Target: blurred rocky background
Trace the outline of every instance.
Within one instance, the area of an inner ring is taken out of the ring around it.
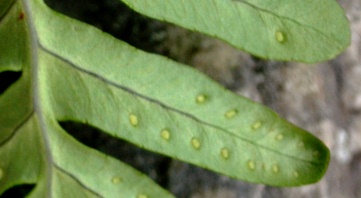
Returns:
[[[68,123],[63,123],[63,128],[68,128],[70,132],[84,143],[116,157],[130,164],[151,177],[162,186],[180,198],[361,198],[361,0],[339,0],[340,5],[345,9],[350,22],[352,33],[352,40],[351,44],[344,53],[332,60],[323,63],[310,65],[292,62],[279,62],[260,60],[246,53],[231,47],[227,44],[218,40],[165,23],[153,20],[140,15],[130,10],[117,0],[80,0],[76,1],[66,0],[47,0],[48,4],[55,9],[99,28],[132,45],[149,52],[164,55],[170,58],[197,68],[236,93],[269,106],[288,120],[299,126],[312,132],[326,143],[331,150],[332,154],[330,165],[325,177],[316,184],[302,187],[290,188],[278,188],[253,184],[237,181],[185,163],[145,151],[124,142],[107,137],[93,129]],[[89,131],[85,135],[75,131]]]

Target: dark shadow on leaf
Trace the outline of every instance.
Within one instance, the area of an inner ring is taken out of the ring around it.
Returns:
[[[35,185],[33,184],[25,184],[23,185],[18,185],[11,188],[4,192],[0,197],[1,198],[21,198],[25,197],[34,189]]]
[[[164,21],[156,20],[136,12],[131,9],[119,0],[106,0],[102,1],[94,0],[80,0],[76,1],[68,0],[45,0],[45,3],[52,9],[63,14],[98,28],[107,33],[137,48],[145,51],[151,53],[162,55],[179,62],[192,65],[192,61],[189,61],[189,57],[192,57],[199,49],[199,44],[187,44],[187,42],[183,43],[183,40],[176,39],[169,35],[177,35],[179,30],[185,30],[186,33],[190,31],[180,27],[176,29],[172,28],[174,26]],[[187,58],[181,58],[177,55],[174,55],[174,48],[178,48],[178,47],[184,50]]]
[[[154,49],[157,46],[161,44],[162,40],[160,37],[165,30],[165,23],[155,20],[139,14],[127,7],[125,4],[118,0],[106,0],[102,1],[94,0],[80,0],[76,1],[68,0],[45,0],[46,4],[51,8],[63,14],[94,26],[112,35],[117,38],[126,42],[131,45],[148,52],[157,53]]]
[[[168,188],[168,170],[171,162],[171,158],[160,155],[140,148],[132,144],[114,137],[105,133],[100,130],[89,125],[84,124],[76,122],[68,121],[63,122],[59,122],[60,126],[72,136],[76,139],[81,142],[85,145],[89,147],[93,148],[105,154],[109,155],[122,161],[132,166],[150,177],[161,186],[164,188]]]
[[[0,95],[5,92],[6,89],[15,82],[21,77],[22,72],[5,71],[0,73]]]

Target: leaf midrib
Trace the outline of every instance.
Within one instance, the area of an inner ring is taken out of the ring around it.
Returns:
[[[46,166],[45,164],[46,180],[46,191],[47,189],[46,197],[51,197],[52,179],[52,166],[54,163],[50,145],[50,139],[48,135],[44,115],[42,114],[43,110],[41,102],[41,98],[39,68],[38,38],[38,36],[34,22],[30,2],[30,0],[21,0],[21,3],[24,7],[26,15],[25,20],[28,30],[28,43],[30,52],[30,56],[31,78],[31,86],[33,98],[33,104],[34,112],[38,117],[39,125],[41,133],[42,140],[44,144],[45,156]]]

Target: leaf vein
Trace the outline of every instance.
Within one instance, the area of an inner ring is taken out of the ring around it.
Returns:
[[[336,38],[337,37],[331,37],[331,36],[316,28],[307,24],[303,24],[300,22],[294,19],[290,18],[286,16],[282,16],[275,13],[266,9],[258,7],[248,2],[241,0],[231,0],[234,1],[238,2],[241,4],[247,5],[251,7],[261,14],[259,15],[265,15],[262,13],[266,13],[275,16],[275,17],[290,21],[291,22],[303,27],[306,29],[310,29],[321,35],[328,40],[334,40],[336,39],[338,43],[342,43],[342,41],[341,40]]]
[[[15,5],[16,1],[13,1],[11,5],[9,5],[9,6],[2,16],[0,16],[0,24],[4,18],[5,18],[7,14]]]
[[[64,174],[70,177],[71,178],[83,188],[89,191],[95,195],[99,197],[103,197],[102,196],[88,187],[84,184],[75,176],[64,169],[63,169],[58,165],[54,163],[53,162],[53,166]]]
[[[17,133],[19,129],[27,123],[34,114],[35,113],[33,109],[20,124],[19,122],[19,125],[15,127],[13,131],[9,137],[7,137],[4,141],[0,143],[0,147],[2,147],[4,145],[14,137]]]

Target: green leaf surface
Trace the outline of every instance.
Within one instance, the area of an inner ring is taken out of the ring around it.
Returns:
[[[159,20],[162,20],[179,25],[185,28],[207,34],[225,41],[238,48],[246,51],[256,56],[268,59],[292,61],[298,61],[311,63],[324,61],[334,57],[345,49],[350,44],[350,31],[349,24],[344,12],[335,0],[199,0],[195,1],[189,0],[169,0],[165,4],[163,0],[122,0],[133,9],[141,13]]]
[[[59,126],[58,122],[70,120],[89,124],[115,137],[124,139],[146,149],[182,160],[241,180],[278,186],[296,186],[317,182],[326,171],[329,160],[329,150],[322,142],[309,133],[285,121],[269,109],[228,91],[198,71],[157,55],[152,55],[136,49],[90,26],[64,16],[51,10],[41,0],[1,1],[9,6],[0,18],[0,71],[22,71],[20,79],[10,86],[0,97],[0,194],[14,185],[34,183],[36,187],[29,196],[37,197],[173,197],[147,177],[120,161],[85,146],[77,141]]]

